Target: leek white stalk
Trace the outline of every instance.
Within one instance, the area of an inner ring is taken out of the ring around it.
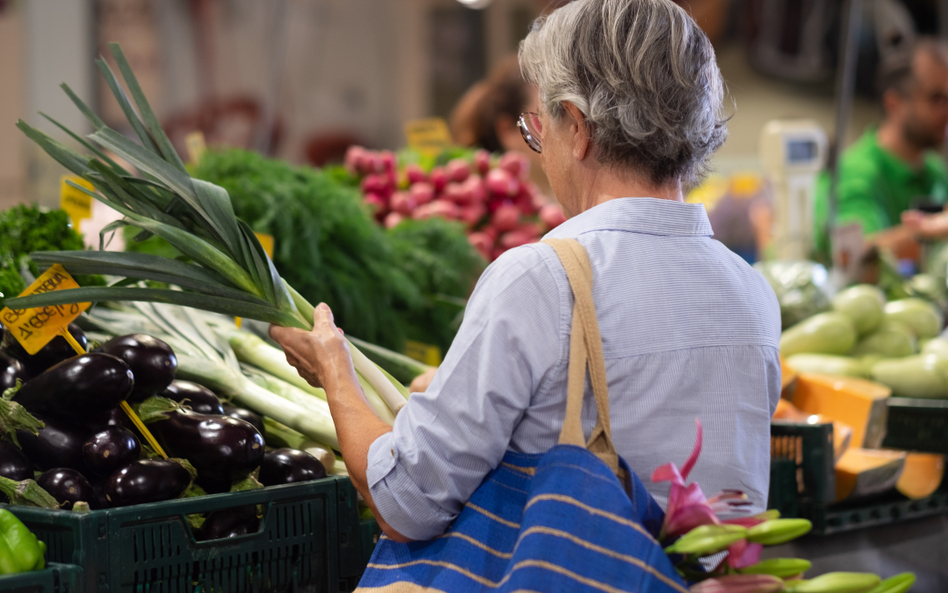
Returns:
[[[178,376],[185,379],[199,382],[245,406],[257,412],[270,417],[319,442],[323,442],[335,448],[339,447],[334,426],[330,417],[320,414],[281,397],[255,383],[238,372],[233,372],[223,365],[211,365],[207,359],[196,358],[184,355],[178,357]]]

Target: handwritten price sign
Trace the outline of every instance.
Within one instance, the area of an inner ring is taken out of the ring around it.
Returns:
[[[57,335],[61,335],[67,326],[89,307],[91,303],[81,303],[20,310],[5,308],[0,312],[0,321],[14,336],[31,356],[35,354]],[[44,273],[19,296],[35,295],[60,290],[79,288],[79,286],[60,264],[56,264]]]

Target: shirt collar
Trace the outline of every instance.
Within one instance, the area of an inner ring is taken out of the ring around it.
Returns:
[[[714,234],[703,204],[693,204],[653,198],[621,198],[607,201],[571,218],[546,234],[544,238],[569,238],[593,231],[614,230],[664,236],[697,236],[709,237]]]

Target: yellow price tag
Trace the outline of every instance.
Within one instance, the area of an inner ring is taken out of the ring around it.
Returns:
[[[190,164],[197,164],[201,158],[206,149],[205,137],[201,131],[189,132],[185,137],[185,144]]]
[[[274,236],[267,234],[254,232],[254,233],[264,250],[272,260],[275,245]],[[235,317],[235,325],[239,330],[242,326],[242,319],[239,317]]]
[[[89,308],[90,302],[79,304],[58,305],[39,308],[16,310],[5,308],[0,312],[0,320],[30,355],[35,354],[57,335],[68,334],[65,328],[78,317],[80,313]],[[60,264],[55,264],[18,296],[27,296],[61,290],[79,288],[79,286]]]
[[[73,175],[68,175],[61,178],[60,189],[60,207],[67,212],[72,222],[74,229],[79,233],[81,221],[92,217],[92,204],[93,198],[68,184],[67,180],[92,191],[94,189],[93,185],[81,177]]]
[[[437,154],[450,146],[452,141],[449,129],[445,120],[441,118],[429,118],[410,121],[404,124],[404,131],[409,147],[426,153]]]
[[[260,241],[261,245],[268,256],[272,259],[275,245],[274,237],[272,235],[261,233],[255,233],[256,237]]]
[[[440,349],[436,346],[410,340],[406,340],[404,354],[414,359],[431,366],[439,366],[442,362]]]
[[[75,320],[81,313],[90,307],[90,303],[57,305],[38,308],[15,310],[4,308],[0,313],[0,320],[29,354],[34,355],[56,336],[63,336],[78,354],[85,354],[85,351],[68,330],[68,324]],[[54,264],[19,296],[27,296],[47,293],[52,291],[73,289],[80,287],[60,264]],[[133,423],[157,453],[167,460],[166,454],[127,402],[123,401],[120,405]]]

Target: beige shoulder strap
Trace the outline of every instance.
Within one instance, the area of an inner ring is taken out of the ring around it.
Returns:
[[[592,271],[588,256],[581,244],[572,239],[548,239],[543,241],[554,248],[567,274],[575,300],[571,331],[566,414],[559,440],[560,444],[569,444],[586,447],[600,458],[619,476],[618,457],[611,436],[608,388],[601,339],[592,292]],[[587,364],[596,402],[598,418],[588,443],[584,443],[581,418]]]

